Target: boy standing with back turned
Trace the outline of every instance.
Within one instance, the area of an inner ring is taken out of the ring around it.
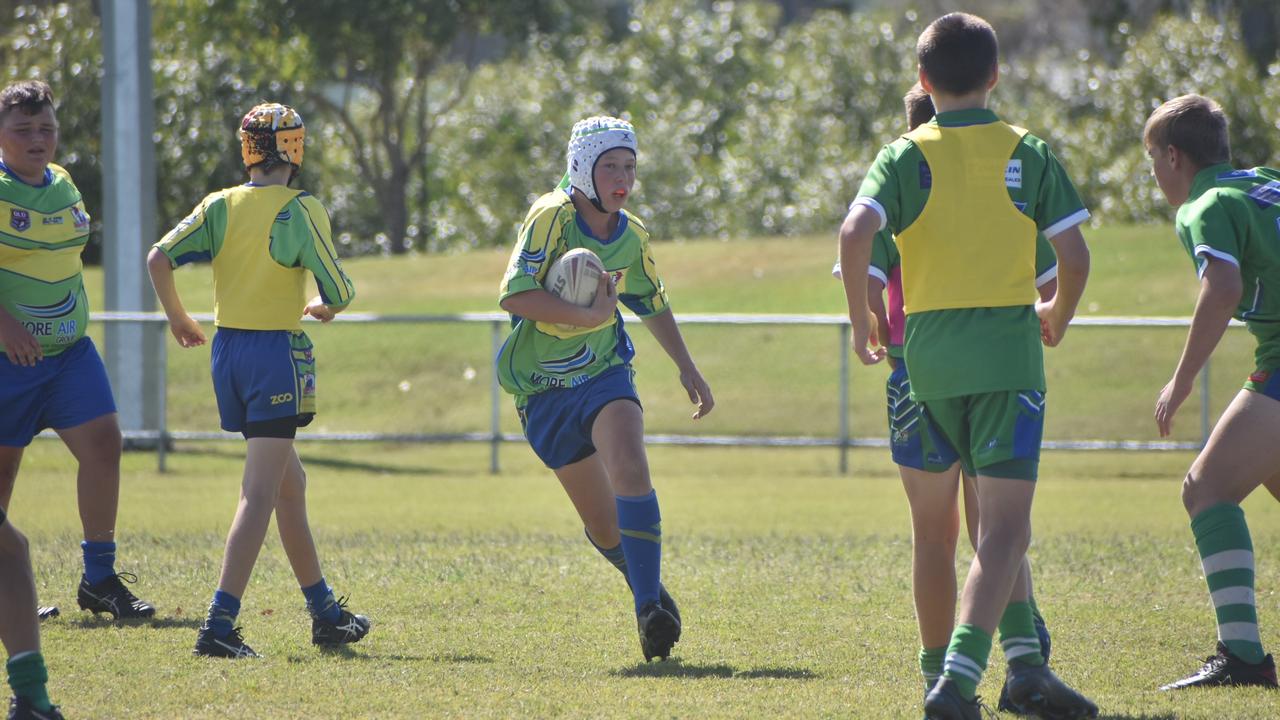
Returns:
[[[355,288],[338,263],[326,210],[316,197],[288,186],[303,165],[305,130],[301,116],[292,107],[266,102],[251,109],[243,118],[238,136],[249,183],[210,194],[148,253],[148,269],[176,341],[186,349],[206,343],[201,328],[186,312],[176,289],[172,268],[191,262],[210,262],[213,266],[216,332],[211,355],[213,382],[223,430],[242,433],[246,440],[246,460],[238,508],[227,538],[220,579],[195,645],[194,655],[213,657],[257,657],[235,625],[246,586],[274,512],[281,541],[312,616],[312,642],[318,646],[358,642],[371,630],[369,619],[346,611],[344,600],[336,600],[323,575],[307,517],[305,493],[306,475],[293,443],[298,428],[310,423],[316,412],[316,365],[311,342],[300,326],[304,314],[326,323],[351,302]],[[306,275],[315,277],[320,295],[306,301]]]
[[[998,47],[994,29],[980,17],[954,12],[933,22],[918,39],[919,80],[936,107],[937,117],[881,150],[840,230],[840,256],[853,334],[853,349],[865,365],[881,361],[885,350],[868,346],[876,338],[876,322],[867,305],[867,270],[875,233],[887,227],[894,235],[901,257],[906,328],[904,357],[911,380],[911,397],[923,407],[923,419],[958,452],[962,463],[976,471],[980,522],[977,552],[963,590],[959,619],[948,646],[942,677],[925,698],[926,715],[937,720],[979,720],[982,709],[975,692],[987,665],[994,632],[1021,640],[1007,648],[1009,697],[1017,707],[1046,718],[1096,717],[1097,707],[1060,681],[1047,667],[1037,638],[1026,584],[1016,582],[1030,539],[1030,510],[1035,488],[1043,423],[1045,382],[1041,341],[1053,347],[1060,342],[1082,294],[1088,272],[1088,250],[1077,226],[1089,217],[1064,170],[1043,141],[1001,121],[985,105],[998,77]],[[1059,263],[1058,289],[1050,301],[1036,302],[1036,238],[1039,231],[1053,244]]]
[[[1197,672],[1161,688],[1165,690],[1220,685],[1277,687],[1276,666],[1261,644],[1254,588],[1255,564],[1250,532],[1240,503],[1261,484],[1280,499],[1280,448],[1275,441],[1280,423],[1280,302],[1269,286],[1280,286],[1280,171],[1264,167],[1236,171],[1231,165],[1226,116],[1216,102],[1197,95],[1184,95],[1162,104],[1147,120],[1143,138],[1158,186],[1176,211],[1176,232],[1200,275],[1201,288],[1185,346],[1173,376],[1158,397],[1154,415],[1161,435],[1168,436],[1173,418],[1233,316],[1243,320],[1258,342],[1254,371],[1224,413],[1184,479],[1182,493],[1216,615],[1218,640],[1215,652]]]

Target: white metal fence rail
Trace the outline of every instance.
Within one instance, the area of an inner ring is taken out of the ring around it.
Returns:
[[[846,317],[839,315],[727,314],[680,314],[680,325],[722,325],[833,326],[839,337],[839,408],[837,432],[834,436],[728,436],[656,434],[646,435],[647,443],[683,445],[794,447],[837,447],[841,474],[848,471],[848,450],[857,447],[888,447],[886,437],[850,437],[850,327]],[[490,471],[496,474],[500,470],[499,449],[503,442],[523,442],[523,435],[501,431],[501,410],[505,399],[494,372],[490,372],[490,425],[487,432],[433,433],[335,432],[298,434],[298,439],[356,442],[393,442],[426,443],[482,442],[490,444]],[[491,329],[491,357],[495,356],[507,332],[509,317],[503,312],[403,315],[350,312],[340,315],[334,322],[368,324],[488,323]],[[1200,375],[1201,433],[1199,442],[1110,440],[1045,440],[1044,449],[1106,450],[1199,449],[1207,439],[1211,429],[1209,393],[1209,363]],[[170,429],[162,406],[160,428],[125,432],[126,441],[155,446],[159,468],[163,471],[170,440],[239,440],[239,434]],[[1071,325],[1102,327],[1188,327],[1190,318],[1156,317],[1083,317],[1074,319]],[[94,312],[91,320],[106,323],[166,323],[164,313]],[[212,315],[197,313],[192,316],[202,322],[212,322]]]

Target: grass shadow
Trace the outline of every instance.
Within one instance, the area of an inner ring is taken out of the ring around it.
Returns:
[[[1116,715],[1103,713],[1098,716],[1098,720],[1178,720],[1178,716],[1173,714],[1141,715],[1115,714]]]
[[[177,628],[198,629],[202,626],[204,620],[193,618],[167,617],[155,618],[146,623],[151,627],[159,629]]]
[[[424,657],[413,655],[387,654],[358,652],[349,645],[323,645],[315,647],[320,656],[337,657],[348,660],[375,661],[395,661],[418,662],[422,661]],[[304,663],[316,659],[316,655],[289,655],[287,659],[289,663]]]
[[[446,653],[434,655],[429,658],[432,662],[443,663],[470,664],[491,664],[495,661],[487,656],[467,654]]]
[[[95,614],[87,616],[82,615],[72,618],[67,618],[66,622],[75,627],[87,629],[115,627],[164,627],[167,619],[158,620],[145,618],[116,620],[109,615],[101,615]],[[186,623],[186,620],[172,619],[177,623]],[[196,622],[192,627],[198,627],[200,622]],[[177,627],[186,625],[173,625]]]
[[[695,679],[712,678],[737,679],[769,679],[802,680],[818,679],[819,675],[805,668],[785,667],[768,667],[740,670],[724,663],[708,664],[684,663],[678,658],[656,663],[645,663],[613,671],[609,674],[619,677],[631,678],[642,677],[675,677]]]

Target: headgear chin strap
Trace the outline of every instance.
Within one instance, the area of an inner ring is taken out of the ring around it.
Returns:
[[[606,116],[595,116],[576,122],[572,129],[567,152],[567,173],[559,187],[566,188],[572,186],[583,192],[597,209],[605,213],[594,180],[594,169],[599,157],[610,150],[624,148],[637,154],[637,142],[632,124],[622,119]]]

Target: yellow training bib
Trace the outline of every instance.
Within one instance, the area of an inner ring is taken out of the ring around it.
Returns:
[[[1036,224],[1015,207],[1007,189],[1008,174],[1017,172],[1019,183],[1021,166],[1012,157],[1026,130],[998,122],[958,127],[943,127],[928,123],[905,135],[923,152],[931,176],[929,197],[919,217],[895,238],[900,251],[905,313],[910,314],[929,310],[1029,305],[1035,303]]]

